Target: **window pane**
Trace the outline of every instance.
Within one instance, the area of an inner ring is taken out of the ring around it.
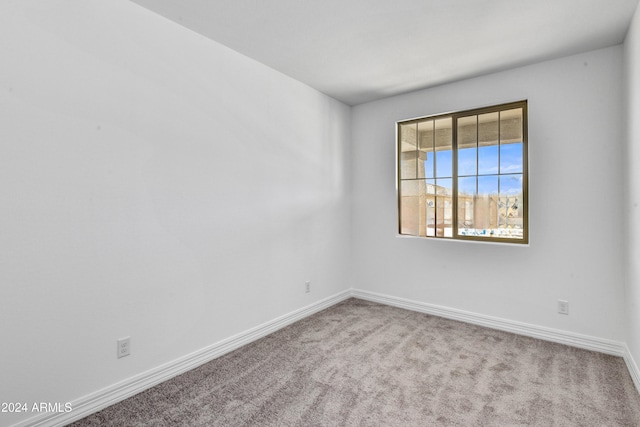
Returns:
[[[458,148],[475,148],[477,144],[477,115],[472,115],[474,116],[462,117],[457,120],[458,128],[458,132],[457,136],[458,140]]]
[[[458,176],[475,175],[476,173],[477,155],[477,116],[461,117],[457,120],[458,130],[457,138],[458,142]]]
[[[499,133],[499,112],[484,114],[478,116],[478,174],[484,175],[487,174],[498,174],[499,159],[498,155]]]
[[[400,181],[400,234],[415,235],[417,236],[419,232],[419,188],[417,180],[410,180],[406,181]]]
[[[434,237],[436,235],[435,216],[436,211],[435,206],[435,197],[426,197],[426,236],[430,237]]]
[[[458,233],[461,235],[479,235],[478,231],[475,227],[474,217],[475,203],[475,196],[459,196],[458,203]]]
[[[426,212],[425,216],[426,228],[426,236],[433,237],[436,235],[436,199],[435,195],[436,193],[436,189],[435,180],[426,180],[425,184],[426,186],[425,208]]]
[[[444,150],[442,151],[436,151],[436,177],[452,177],[452,150]]]
[[[474,228],[474,202],[476,195],[476,177],[465,177],[458,179],[458,233],[464,235],[475,234],[472,229]]]
[[[500,174],[520,173],[523,172],[523,159],[522,155],[523,143],[513,143],[511,144],[500,144]]]
[[[446,179],[437,179],[436,182],[436,194],[441,195],[446,195],[451,196],[452,194],[452,180],[453,179],[450,178]]]
[[[476,195],[476,176],[472,177],[466,177],[458,178],[458,193],[466,195]]]
[[[463,176],[476,175],[476,148],[467,148],[463,149],[458,149],[458,176]]]
[[[500,112],[500,138],[501,144],[521,143],[523,139],[522,112],[522,108],[519,108]]]
[[[419,157],[420,164],[418,166],[418,178],[433,178],[435,172],[434,165],[435,167],[434,156],[434,120],[429,120],[418,123]]]
[[[496,235],[503,238],[514,238],[519,239],[523,238],[523,217],[524,207],[523,205],[522,174],[508,175],[500,176],[499,218],[499,226]]]
[[[401,123],[400,128],[400,179],[411,179],[416,178],[417,162],[416,132],[417,124],[414,123],[405,125]]]
[[[498,196],[498,175],[491,175],[489,176],[478,176],[478,195],[493,195]]]
[[[479,146],[498,145],[499,129],[499,125],[498,121],[499,115],[498,111],[493,113],[490,113],[478,115],[478,140]]]
[[[523,174],[513,174],[511,175],[504,175],[500,176],[500,196],[517,196],[522,194],[522,182]]]
[[[452,118],[446,118],[444,119],[435,120],[435,139],[436,161],[436,177],[452,177]]]
[[[474,231],[472,234],[486,237],[490,237],[497,225],[498,176],[478,176],[478,193],[474,201]]]
[[[452,237],[452,204],[451,197],[437,196],[436,199],[436,237]]]
[[[433,179],[427,179],[429,180],[425,180],[426,186],[426,194],[431,195],[435,195],[437,192],[436,181]]]
[[[436,182],[436,236],[441,237],[452,237],[452,179],[437,179]]]
[[[522,116],[523,110],[519,108],[500,112],[500,174],[515,173],[519,173],[523,172],[523,139]]]
[[[489,146],[482,146],[478,148],[478,174],[482,175],[497,174],[498,172],[498,164],[499,160],[498,153],[499,150],[497,145],[493,145]]]

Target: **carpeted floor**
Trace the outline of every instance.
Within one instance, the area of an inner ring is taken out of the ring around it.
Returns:
[[[640,426],[640,397],[621,358],[611,356],[355,299],[350,299],[77,422],[71,426],[438,426]]]

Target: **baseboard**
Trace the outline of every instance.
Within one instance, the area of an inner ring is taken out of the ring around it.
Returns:
[[[477,325],[558,343],[617,356],[624,357],[626,347],[624,343],[538,326],[501,318],[493,317],[446,307],[365,291],[352,289],[351,295],[356,298],[393,306]]]
[[[640,392],[640,371],[625,343],[608,340],[514,321],[416,301],[355,289],[349,289],[287,314],[161,366],[140,374],[71,402],[73,411],[68,413],[42,414],[15,424],[11,427],[59,427],[78,420],[181,374],[276,331],[288,325],[347,299],[352,297],[487,327],[608,354],[623,357],[636,387]]]
[[[171,378],[186,372],[214,359],[272,333],[288,325],[338,303],[351,297],[351,290],[346,290],[270,321],[178,359],[118,383],[71,402],[73,411],[66,413],[49,413],[29,418],[11,427],[45,427],[62,426],[85,417],[152,387]]]
[[[627,345],[625,343],[624,348],[624,359],[632,379],[635,386],[640,394],[640,370],[633,357]]]

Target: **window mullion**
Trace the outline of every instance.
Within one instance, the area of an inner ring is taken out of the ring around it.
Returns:
[[[453,161],[452,170],[452,214],[452,236],[456,238],[458,237],[458,148],[457,139],[458,116],[453,114],[452,119],[452,163]]]
[[[501,115],[502,111],[498,111],[498,172],[497,170],[498,176],[498,228],[500,228],[501,222],[501,210],[500,205],[502,201],[501,192],[501,187],[502,183],[501,176],[502,176],[501,169],[502,164],[501,161],[502,136]],[[507,222],[507,218],[508,210],[506,206],[509,203],[505,203],[505,213],[504,226],[506,226]]]
[[[435,124],[436,120],[434,119],[432,122],[432,142],[434,162],[433,163],[433,172],[434,194],[433,198],[434,202],[434,220],[433,237],[437,239],[438,209],[438,204],[437,187],[436,183],[438,182],[436,173],[437,169],[436,141],[436,131]]]

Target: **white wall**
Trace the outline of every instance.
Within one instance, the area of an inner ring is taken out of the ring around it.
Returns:
[[[623,238],[621,205],[623,124],[622,95],[622,48],[617,46],[455,83],[357,106],[353,110],[353,221],[354,285],[364,290],[611,340],[623,341]],[[530,208],[530,246],[497,245],[397,237],[397,207],[395,185],[395,121],[438,113],[491,105],[523,99],[529,100]],[[557,314],[557,299],[570,301],[570,316]]]
[[[351,287],[628,343],[635,360],[639,360],[640,245],[639,172],[633,168],[640,162],[639,13],[623,48],[618,46],[382,100],[350,108],[272,70],[124,0],[25,0],[0,3],[0,295],[0,402],[67,402],[123,380]],[[407,118],[528,98],[529,104],[531,245],[522,247],[396,238],[394,122]],[[133,356],[115,359],[115,339],[131,335]],[[556,314],[556,299],[570,300],[570,316]],[[25,417],[0,413],[0,425],[9,425]],[[625,164],[629,175],[628,202],[622,194]],[[313,293],[303,293],[304,280],[313,280]],[[623,109],[623,88],[628,89],[627,112]],[[629,142],[626,164],[623,160],[625,134]],[[623,52],[626,63],[626,86],[622,77]]]
[[[19,1],[0,4],[0,280],[2,294],[0,298],[0,402],[68,402],[347,289],[350,247],[349,172],[350,108],[304,85],[125,0]],[[116,360],[116,339],[131,335],[132,356]],[[12,424],[22,418],[2,413],[0,425]],[[312,280],[312,293],[304,294],[304,280]]]
[[[627,133],[626,172],[627,191],[622,205],[626,215],[627,241],[627,281],[626,296],[627,330],[626,343],[636,364],[640,363],[640,227],[640,84],[640,6],[636,11],[632,24],[624,44],[625,64]]]

